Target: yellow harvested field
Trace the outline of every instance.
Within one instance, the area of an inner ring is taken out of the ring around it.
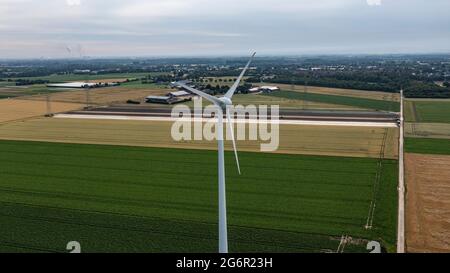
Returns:
[[[123,103],[130,99],[133,100],[143,100],[146,96],[153,95],[164,95],[171,91],[167,89],[138,89],[131,87],[108,87],[106,88],[94,88],[89,90],[89,100],[90,104],[102,105],[114,103]],[[76,90],[56,92],[51,94],[51,100],[59,102],[82,103],[86,103],[87,97],[87,92],[84,88],[83,90]],[[21,97],[21,99],[32,100],[46,100],[46,95],[38,95],[34,96]]]
[[[177,142],[172,139],[171,132],[172,122],[152,121],[107,120],[74,119],[54,118],[41,118],[19,122],[0,125],[0,139],[19,140],[27,140],[57,142],[84,143],[156,147],[188,148],[195,149],[216,149],[216,141],[189,141]],[[277,153],[323,155],[379,158],[383,142],[385,146],[384,153],[384,158],[396,158],[398,153],[397,146],[398,129],[394,128],[353,127],[331,126],[280,125],[280,144]],[[261,141],[237,141],[239,151],[260,151]],[[231,150],[231,142],[226,140],[226,149]]]
[[[406,154],[405,159],[407,188],[406,205],[407,216],[406,219],[406,240],[407,252],[416,252],[421,253],[425,252],[448,253],[450,249],[450,156],[443,155]]]
[[[0,123],[40,116],[47,114],[47,105],[46,101],[31,101],[15,99],[2,99],[0,102]],[[55,102],[51,104],[51,109],[52,113],[56,113],[74,110],[79,109],[83,107],[83,105],[74,103],[65,103]]]
[[[312,93],[331,95],[341,96],[345,96],[361,98],[380,100],[395,101],[399,102],[400,98],[399,94],[395,93],[383,92],[379,91],[375,91],[357,90],[349,89],[331,88],[323,87],[307,86],[307,92]],[[295,91],[304,92],[304,85],[293,85],[295,86],[288,84],[268,83],[255,84],[258,85],[274,85],[279,87],[283,90],[290,90]]]

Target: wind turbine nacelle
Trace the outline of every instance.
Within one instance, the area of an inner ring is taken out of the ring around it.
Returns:
[[[232,105],[232,103],[231,99],[230,99],[226,97],[221,97],[217,99],[220,101],[221,105],[219,105],[223,108],[226,108],[226,106],[231,105]]]

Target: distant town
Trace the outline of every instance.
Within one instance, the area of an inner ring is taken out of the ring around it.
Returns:
[[[409,98],[450,98],[450,55],[378,55],[370,56],[316,56],[294,57],[258,57],[250,68],[244,84],[237,91],[243,93],[254,91],[251,84],[268,82],[282,84],[293,84],[374,91],[398,92],[402,87],[405,91],[405,96]],[[143,84],[161,84],[168,85],[175,81],[184,80],[190,81],[210,93],[223,93],[233,81],[236,74],[245,65],[245,58],[185,58],[151,59],[140,58],[128,59],[84,59],[52,60],[6,60],[0,61],[0,81],[9,82],[13,85],[22,86],[37,84],[46,84],[53,87],[71,87],[59,85],[58,77],[48,77],[52,75],[73,75],[77,82],[89,81],[102,75],[107,75],[111,76],[129,73],[139,73],[140,77],[130,77],[129,81],[136,81]],[[103,83],[89,83],[87,87],[99,86]]]

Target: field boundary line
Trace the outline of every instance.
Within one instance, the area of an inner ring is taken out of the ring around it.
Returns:
[[[420,122],[419,116],[417,112],[416,105],[414,101],[412,101],[410,102],[411,108],[411,113],[412,111],[414,121],[412,122]]]
[[[376,207],[376,201],[378,194],[381,181],[382,172],[385,149],[387,138],[388,131],[389,130],[385,129],[383,135],[383,137],[381,146],[379,154],[379,158],[377,163],[377,167],[375,179],[374,183],[373,192],[371,203],[369,208],[369,212],[365,227],[367,229],[371,229],[373,225],[373,220]]]
[[[270,119],[269,120],[260,122],[259,120],[251,119],[236,119],[233,123],[247,123],[252,124],[257,123],[270,124],[277,123],[281,125],[306,125],[329,126],[345,126],[366,127],[370,127],[395,128],[398,126],[394,123],[388,122],[364,122],[342,121],[317,121],[295,120],[282,120],[274,121]],[[148,117],[130,116],[122,115],[124,116],[110,115],[94,115],[72,114],[57,114],[53,116],[56,118],[88,119],[109,120],[124,120],[147,121],[158,121],[175,122],[180,118],[164,117]],[[190,120],[194,122],[207,121],[214,121],[214,118],[208,119],[193,118]]]

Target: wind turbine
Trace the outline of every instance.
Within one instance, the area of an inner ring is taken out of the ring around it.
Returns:
[[[253,59],[256,53],[253,54],[238,78],[224,96],[218,98],[191,87],[179,81],[177,85],[213,103],[217,108],[218,118],[216,128],[218,144],[218,187],[219,195],[218,193],[219,205],[219,253],[228,253],[227,225],[226,202],[225,174],[224,157],[223,125],[223,111],[226,110],[226,116],[232,141],[237,166],[239,174],[241,173],[234,135],[233,129],[231,124],[231,120],[229,107],[233,105],[231,99],[240,83],[241,80]]]

